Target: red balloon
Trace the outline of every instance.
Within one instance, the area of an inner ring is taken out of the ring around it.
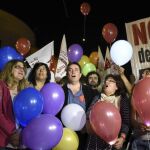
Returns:
[[[85,2],[83,2],[80,7],[80,9],[81,13],[85,16],[88,15],[91,9],[91,5],[90,7],[89,3]]]
[[[105,24],[102,30],[102,34],[104,39],[105,39],[105,41],[111,44],[114,40],[115,41],[116,38],[118,34],[118,30],[116,26],[117,25],[115,25],[112,23],[108,23],[106,24]]]
[[[135,86],[133,90],[132,99],[132,104],[133,104],[135,108],[138,113],[139,116],[145,125],[150,126],[150,77],[145,77],[145,78],[139,81]]]
[[[31,45],[30,41],[28,39],[24,38],[21,38],[17,40],[16,44],[16,48],[19,53],[24,56],[30,51]]]
[[[121,117],[119,111],[113,104],[99,101],[94,104],[91,110],[89,118],[90,118],[90,123],[94,132],[106,142],[111,145],[115,143],[119,133],[121,126]]]

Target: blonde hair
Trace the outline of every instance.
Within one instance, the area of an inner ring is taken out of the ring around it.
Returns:
[[[16,83],[16,82],[12,73],[12,70],[15,65],[19,62],[20,62],[24,65],[25,71],[26,74],[26,66],[24,62],[20,60],[12,60],[10,61],[6,64],[4,68],[0,74],[0,80],[4,81],[9,87],[13,87]],[[25,76],[23,79],[19,81],[18,86],[17,88],[18,92],[25,88],[29,86],[29,82],[25,79]]]

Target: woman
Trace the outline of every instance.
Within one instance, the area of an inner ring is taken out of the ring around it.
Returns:
[[[32,85],[33,84],[34,87],[38,90],[40,90],[46,83],[50,82],[51,76],[49,69],[47,65],[47,64],[40,62],[39,62],[35,64],[28,77],[29,83],[30,81]]]
[[[26,68],[24,62],[23,62],[19,60],[11,60],[6,64],[4,68],[0,74],[0,149],[5,149],[5,147],[10,147],[12,148],[19,147],[20,143],[20,135],[18,131],[18,127],[16,126],[15,119],[13,112],[13,107],[12,102],[15,96],[23,89],[29,85],[28,81],[25,78]]]
[[[119,134],[115,144],[114,144],[112,149],[122,149],[123,145],[126,140],[127,135],[128,135],[130,123],[130,119],[129,104],[129,100],[127,100],[126,92],[124,86],[124,85],[120,77],[120,76],[111,74],[106,76],[102,91],[101,95],[100,93],[100,98],[93,101],[89,110],[87,114],[87,118],[89,118],[88,116],[89,112],[91,109],[93,104],[99,100],[101,101],[105,101],[111,103],[117,108],[119,109],[121,116],[122,121],[120,133]],[[91,128],[89,121],[87,121],[87,130],[89,133],[88,139],[87,142],[86,150],[103,150],[109,148],[109,145],[99,137],[94,134]]]

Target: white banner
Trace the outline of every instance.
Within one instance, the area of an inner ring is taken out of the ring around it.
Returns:
[[[66,77],[66,69],[69,62],[68,60],[67,51],[67,47],[65,35],[64,35],[61,43],[60,52],[57,65],[55,75],[55,79],[58,81],[64,77],[65,75]]]
[[[48,64],[49,67],[50,60],[52,55],[53,55],[54,51],[54,41],[52,41],[52,42],[48,44],[36,52],[26,58],[26,59],[32,69],[34,65],[34,64],[38,62],[42,62]]]
[[[150,17],[146,18],[135,21],[129,23],[125,23],[127,36],[128,41],[132,44],[133,48],[133,55],[131,61],[131,65],[133,74],[135,75],[136,81],[138,81],[140,76],[143,69],[150,68]]]

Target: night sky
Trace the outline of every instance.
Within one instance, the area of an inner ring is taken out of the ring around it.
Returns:
[[[144,1],[140,2],[136,2],[131,4],[131,1],[120,1],[118,2],[114,0],[110,1],[90,0],[86,1],[80,0],[56,0],[42,1],[38,0],[38,1],[33,0],[27,1],[15,0],[9,1],[11,0],[5,0],[1,2],[1,9],[6,11],[14,15],[23,21],[32,29],[36,36],[36,44],[39,49],[54,40],[55,55],[58,56],[61,42],[63,34],[65,34],[68,48],[72,44],[76,43],[80,44],[83,48],[85,55],[89,55],[92,51],[96,51],[99,44],[103,53],[105,56],[105,51],[107,46],[109,46],[107,42],[103,39],[102,34],[102,29],[105,24],[110,22],[115,24],[118,29],[118,35],[116,40],[124,39],[126,40],[125,22],[126,23],[130,22],[150,16],[148,5]],[[82,2],[87,2],[91,5],[91,10],[89,14],[86,18],[85,22],[84,21],[85,16],[80,12],[80,6]],[[85,37],[86,41],[83,43],[83,34],[84,30],[85,28]],[[129,63],[124,66],[131,72]],[[84,28],[84,22],[86,27]]]

